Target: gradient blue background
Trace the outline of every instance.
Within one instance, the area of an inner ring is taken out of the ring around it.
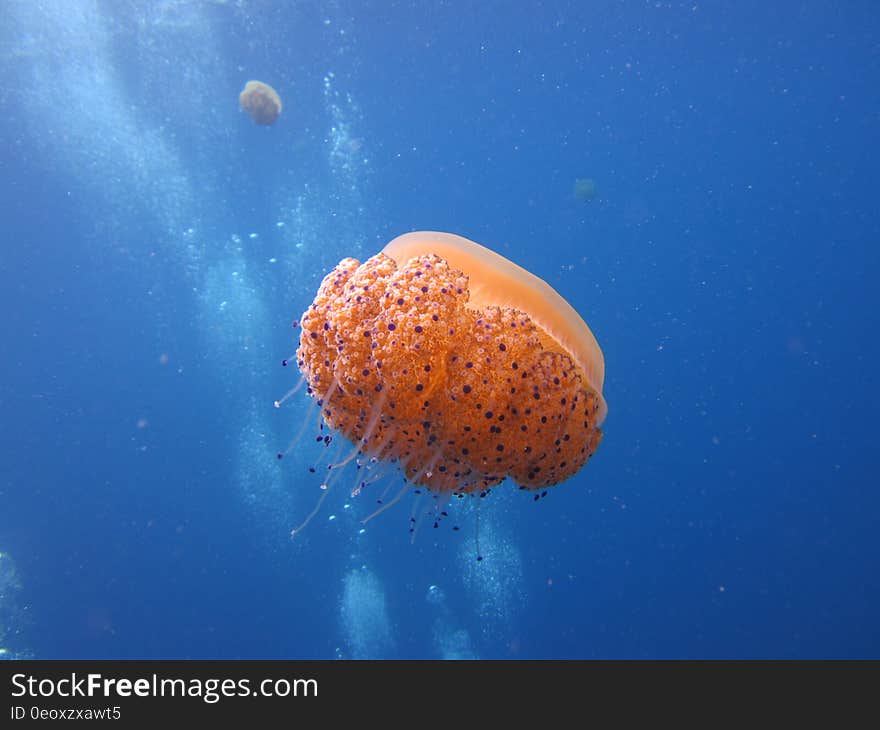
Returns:
[[[878,360],[880,16],[876,2],[123,2],[0,0],[0,342],[0,645],[11,658],[231,658],[876,657],[880,654],[878,557]],[[413,229],[450,230],[494,248],[547,280],[585,316],[605,351],[609,413],[603,445],[586,469],[538,503],[510,488],[496,490],[480,507],[481,564],[476,562],[472,505],[452,505],[461,531],[427,526],[409,543],[409,498],[360,529],[377,496],[331,492],[321,512],[295,542],[288,537],[321,493],[307,469],[322,449],[308,436],[281,465],[275,458],[311,414],[301,392],[279,411],[271,403],[297,382],[279,363],[296,345],[290,322],[301,315],[323,275],[343,256],[368,257],[395,235]],[[237,94],[251,77],[273,84],[286,105],[276,126],[259,128],[238,108]],[[600,194],[586,203],[572,195],[576,178],[594,178]]]

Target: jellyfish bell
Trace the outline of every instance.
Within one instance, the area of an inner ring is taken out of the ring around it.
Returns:
[[[399,467],[408,483],[438,495],[481,494],[508,478],[526,490],[544,490],[576,474],[598,448],[607,408],[603,395],[604,359],[596,339],[580,315],[544,281],[500,255],[472,241],[453,234],[429,231],[402,234],[364,263],[346,257],[324,279],[303,317],[296,359],[312,399],[320,406],[323,422],[354,444],[344,464],[356,457]]]
[[[239,96],[240,107],[245,110],[256,124],[267,126],[274,124],[282,112],[282,103],[279,95],[271,86],[260,81],[250,80],[246,84]]]
[[[586,178],[579,178],[575,180],[573,187],[573,196],[576,201],[583,202],[589,202],[596,198],[598,194],[598,190],[596,182],[592,179]]]

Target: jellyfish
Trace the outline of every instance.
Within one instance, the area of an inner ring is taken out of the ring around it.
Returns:
[[[580,178],[575,180],[573,188],[573,195],[575,199],[580,202],[587,202],[591,201],[597,196],[598,192],[597,185],[593,179],[584,178]]]
[[[579,314],[547,283],[493,251],[458,235],[438,232],[414,232],[397,237],[364,263],[346,257],[323,280],[313,302],[302,317],[297,360],[312,398],[319,404],[324,422],[352,442],[356,451],[377,461],[397,463],[408,482],[439,495],[482,493],[509,478],[525,490],[541,490],[564,481],[579,471],[600,445],[607,408],[603,395],[604,357],[595,337]]]
[[[282,112],[282,102],[276,91],[269,85],[259,81],[252,80],[247,82],[239,97],[240,106],[248,113],[255,123],[266,126],[274,124]]]

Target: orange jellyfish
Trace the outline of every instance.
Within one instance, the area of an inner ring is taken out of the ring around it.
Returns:
[[[540,490],[566,480],[580,470],[599,445],[607,409],[603,396],[604,356],[594,336],[579,314],[543,280],[481,245],[451,233],[414,232],[395,238],[378,254],[362,263],[346,257],[325,277],[312,304],[303,315],[297,359],[312,398],[320,405],[323,420],[353,443],[357,453],[381,462],[397,462],[408,482],[440,495],[481,492],[510,478],[523,489]]]
[[[282,110],[281,99],[275,90],[269,85],[259,81],[252,80],[247,82],[239,97],[240,106],[249,114],[255,123],[266,126],[274,124],[280,115]]]

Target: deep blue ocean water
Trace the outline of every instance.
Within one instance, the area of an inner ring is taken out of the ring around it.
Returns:
[[[0,0],[0,202],[3,224],[0,263],[0,646],[6,658],[303,658],[880,657],[880,559],[877,475],[878,412],[880,10],[875,2],[181,2]],[[410,538],[410,515],[422,508],[408,496],[365,526],[377,493],[348,497],[348,485],[331,491],[320,512],[294,541],[289,533],[314,507],[321,479],[306,468],[322,455],[311,429],[280,464],[275,456],[315,414],[301,390],[278,411],[272,403],[297,383],[297,373],[280,364],[297,346],[293,329],[324,274],[346,255],[366,259],[399,233],[421,229],[454,231],[493,248],[547,280],[584,315],[605,352],[608,413],[601,449],[581,472],[537,502],[507,485],[480,502],[478,528],[473,499],[450,505],[453,517]],[[238,92],[250,78],[276,87],[285,107],[275,126],[259,127],[238,107]],[[596,196],[586,201],[573,194],[578,178],[595,181]]]

